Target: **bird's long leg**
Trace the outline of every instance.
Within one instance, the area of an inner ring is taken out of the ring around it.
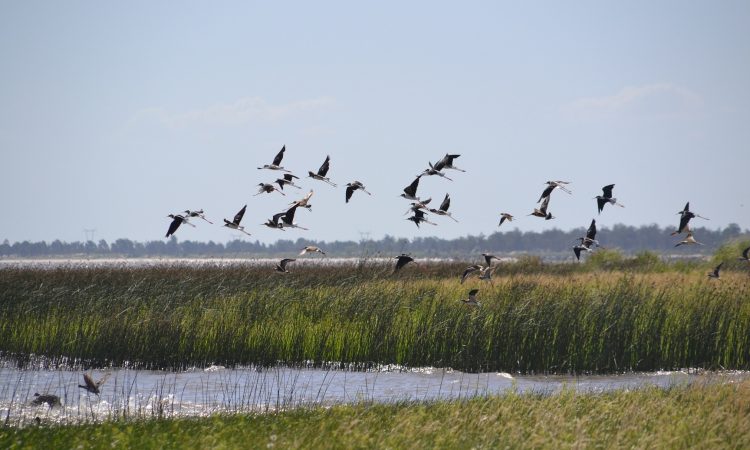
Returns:
[[[450,214],[445,214],[453,220],[458,223],[459,221],[456,219]]]
[[[275,189],[273,189],[277,192],[279,192],[282,196],[286,196],[285,195],[281,190]]]
[[[244,227],[240,228],[236,228],[240,231],[245,234],[249,236],[251,236],[251,234],[250,233],[245,231],[244,228]]]
[[[209,224],[213,224],[214,223],[202,216],[199,216],[201,219],[209,223]]]
[[[196,227],[195,225],[187,221],[188,220],[183,220],[183,223],[190,226],[195,227]]]
[[[448,168],[462,172],[466,172],[465,170],[458,168],[454,166],[450,166],[452,167],[445,167]]]
[[[337,184],[336,184],[332,182],[327,178],[325,178],[322,180],[329,184],[333,186],[333,187],[337,187]]]
[[[444,178],[448,179],[449,181],[453,181],[453,180],[444,174],[443,174],[439,172],[437,174]]]
[[[557,186],[557,187],[565,192],[569,194],[573,194],[571,193],[573,192],[568,189],[560,185]]]
[[[710,219],[700,215],[696,214],[695,216],[701,218],[705,220],[710,220]]]

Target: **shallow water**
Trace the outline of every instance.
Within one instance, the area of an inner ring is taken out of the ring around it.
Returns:
[[[729,371],[711,372],[679,371],[598,376],[518,376],[505,373],[488,373],[472,374],[446,369],[426,368],[406,370],[398,367],[384,367],[366,372],[358,371],[282,368],[261,369],[252,367],[227,369],[217,366],[180,372],[125,369],[98,370],[91,373],[95,380],[108,375],[98,396],[77,387],[82,381],[82,371],[69,370],[20,370],[9,364],[0,365],[0,421],[12,426],[24,426],[34,423],[36,416],[46,423],[80,423],[120,418],[183,417],[235,412],[260,413],[284,409],[364,402],[422,401],[429,400],[467,398],[480,395],[498,394],[508,391],[554,393],[566,388],[584,392],[602,392],[651,386],[666,387],[698,382],[735,382],[750,377],[750,372]],[[31,406],[35,392],[59,395],[63,407]]]

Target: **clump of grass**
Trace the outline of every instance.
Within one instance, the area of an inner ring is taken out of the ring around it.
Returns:
[[[583,394],[568,390],[552,395],[511,393],[499,396],[424,403],[370,404],[294,410],[275,414],[216,416],[198,419],[179,419],[121,422],[48,428],[44,426],[21,429],[0,429],[0,448],[82,448],[97,447],[154,448],[496,448],[518,447],[553,448],[749,448],[750,442],[750,381],[737,384],[699,384],[668,389],[650,388],[601,394]]]
[[[457,278],[464,264],[427,264],[393,275],[390,266],[335,268],[306,267],[286,276],[276,276],[266,268],[183,268],[64,270],[0,270],[0,350],[7,355],[39,355],[80,358],[96,366],[129,362],[155,368],[178,368],[215,363],[268,365],[336,362],[356,365],[391,364],[452,367],[466,371],[549,372],[610,372],[691,367],[750,369],[750,309],[748,279],[744,274],[727,272],[718,283],[707,279],[703,270],[684,273],[575,272],[569,275],[545,274],[517,275],[501,266],[492,286],[472,278],[462,285]],[[470,287],[479,287],[483,307],[471,310],[459,301]]]

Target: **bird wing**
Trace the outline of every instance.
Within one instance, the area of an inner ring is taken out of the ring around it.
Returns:
[[[420,178],[421,177],[416,177],[416,179],[408,186],[403,190],[406,194],[412,196],[412,197],[416,197],[416,193],[418,186]]]
[[[678,232],[683,232],[686,228],[691,218],[689,214],[684,214],[681,218],[679,223]]]
[[[538,201],[536,202],[539,203],[543,198],[548,197],[549,197],[552,191],[554,190],[555,186],[556,185],[550,185],[545,188]]]
[[[574,252],[576,256],[577,260],[580,260],[581,247],[579,246],[575,246],[573,249]]]
[[[179,227],[183,220],[180,216],[176,216],[171,223],[169,227],[165,237],[168,237],[174,233]]]
[[[108,379],[111,374],[111,373],[108,372],[101,378],[96,382],[96,387],[98,388]]]
[[[329,169],[329,165],[330,157],[328,154],[324,162],[320,167],[317,173],[320,176],[325,177]]]
[[[294,216],[298,205],[294,204],[296,205],[293,206],[284,213],[282,217],[283,222],[289,224],[290,226],[293,222]]]
[[[506,218],[503,214],[503,217],[502,215],[498,226],[502,225],[502,224],[506,219]]]
[[[291,262],[296,261],[295,259],[285,258],[286,259],[282,259],[279,264],[283,270],[286,270],[286,265]]]
[[[450,198],[448,193],[445,197],[439,208],[439,210],[441,210],[447,212],[450,206]]]
[[[84,373],[83,376],[85,384],[88,389],[96,390],[97,388],[97,384],[96,384],[88,373]]]
[[[607,203],[607,200],[605,198],[601,198],[597,197],[597,202],[598,212],[601,213],[605,204]]]
[[[461,283],[463,283],[470,273],[481,269],[481,266],[477,265],[474,265],[467,267],[462,274],[461,279]]]
[[[345,199],[347,203],[348,203],[353,193],[356,188],[353,186],[349,186],[346,188]]]
[[[542,203],[539,209],[539,211],[543,213],[544,214],[546,214],[550,199],[550,196],[548,195],[546,196],[544,196],[543,199]]]
[[[719,272],[722,266],[723,266],[723,262],[722,262],[714,269],[714,273],[717,277],[719,274]]]
[[[278,222],[280,218],[286,215],[286,212],[283,212],[275,214],[272,217],[272,223],[277,226],[278,226]]]
[[[414,261],[412,260],[414,259],[409,256],[405,255],[401,255],[397,257],[397,261],[395,270],[397,271],[410,262]]]
[[[475,300],[475,298],[479,290],[480,289],[474,289],[470,290],[468,295],[470,300]]]
[[[239,225],[245,213],[247,204],[234,216],[233,222],[235,225]]]
[[[748,255],[750,254],[750,247],[747,247],[747,248],[743,250],[742,254],[745,259],[749,259]]]
[[[612,196],[612,192],[613,188],[615,185],[614,184],[611,184],[606,186],[602,187],[603,195],[606,198],[611,198]]]
[[[278,166],[279,166],[283,158],[285,150],[285,144],[275,157],[273,161],[273,165]]]
[[[288,173],[283,175],[284,180],[290,182],[294,179],[298,179],[300,178],[292,174],[291,174]]]
[[[592,219],[592,222],[590,226],[587,231],[586,238],[592,240],[592,242],[595,238],[597,230],[596,228],[595,219]]]

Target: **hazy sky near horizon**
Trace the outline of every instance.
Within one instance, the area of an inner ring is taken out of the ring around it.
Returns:
[[[717,229],[733,222],[750,229],[750,144],[750,2],[648,1],[618,2],[277,2],[0,2],[0,156],[0,240],[84,240],[84,229],[96,229],[95,239],[163,240],[171,212],[203,208],[216,225],[196,221],[197,228],[180,227],[177,239],[228,241],[239,235],[218,225],[248,204],[243,223],[253,236],[241,238],[271,242],[280,238],[324,240],[419,236],[455,237],[495,232],[501,210],[518,217],[507,229],[534,230],[586,227],[593,217],[602,228],[616,223],[677,225],[676,213],[689,200],[693,210],[712,219],[701,224]],[[468,172],[447,172],[454,182],[436,177],[423,178],[418,193],[437,204],[450,192],[451,210],[460,223],[431,215],[440,225],[417,228],[403,216],[409,203],[398,196],[416,175],[447,152],[461,154],[455,164]],[[283,164],[301,177],[302,189],[255,196],[258,182],[273,182],[279,173],[255,169],[271,161],[283,144],[287,149]],[[309,229],[280,232],[258,225],[313,187],[312,212],[298,211],[296,221]],[[572,195],[554,191],[549,209],[557,218],[551,222],[528,216],[548,179],[571,180]],[[597,216],[595,197],[609,183],[625,209],[608,206]],[[331,157],[330,177],[338,189],[305,177],[308,171],[316,171],[328,153]],[[344,184],[360,179],[374,195],[356,192],[350,204],[344,203]]]

